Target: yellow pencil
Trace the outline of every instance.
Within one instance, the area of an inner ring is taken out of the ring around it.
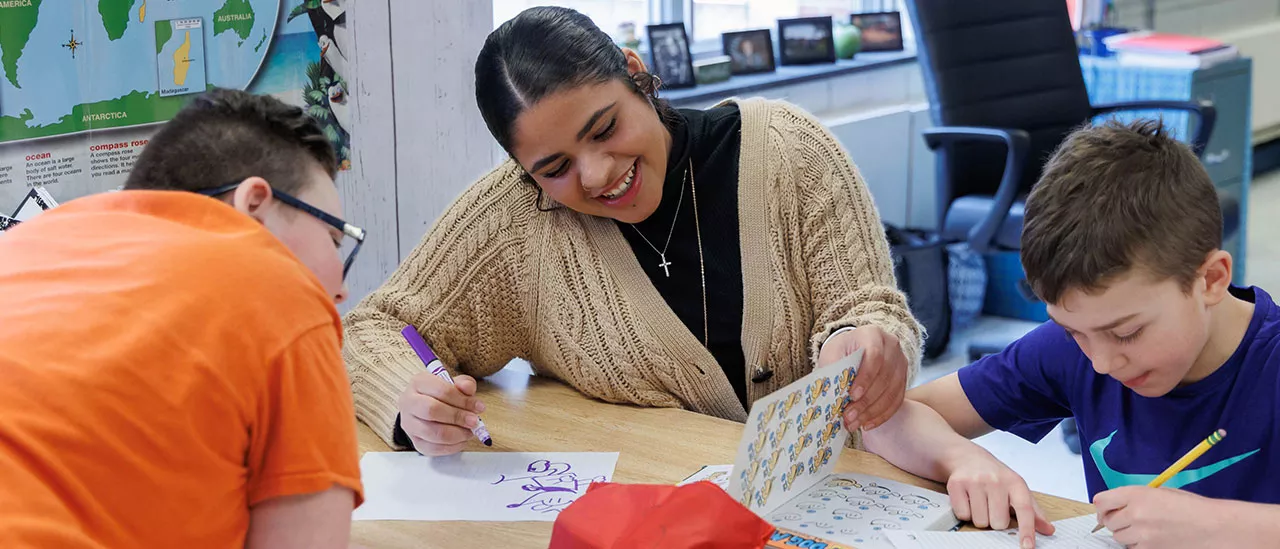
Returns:
[[[1158,488],[1175,475],[1183,470],[1226,436],[1226,431],[1223,429],[1218,429],[1198,445],[1185,454],[1183,457],[1171,465],[1147,485],[1152,488]],[[1099,522],[1093,532],[1100,530],[1104,526]]]

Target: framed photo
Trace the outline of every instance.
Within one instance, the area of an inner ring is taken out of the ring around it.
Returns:
[[[831,16],[777,20],[780,43],[781,65],[792,65],[822,63],[834,63],[836,58],[833,36],[833,25]]]
[[[771,33],[769,29],[760,29],[738,32],[731,32],[722,34],[723,53],[731,59],[730,67],[732,74],[736,75],[771,72],[776,70]]]
[[[654,73],[662,80],[663,87],[670,89],[695,87],[696,81],[686,32],[683,22],[657,25],[648,25],[647,29]]]
[[[861,51],[866,52],[891,51],[900,51],[904,49],[900,12],[889,12],[855,14],[851,15],[851,23],[861,31]]]

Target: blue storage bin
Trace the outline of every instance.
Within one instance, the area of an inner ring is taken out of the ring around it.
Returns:
[[[1025,274],[1021,265],[1019,254],[1015,251],[990,252],[983,256],[987,274],[987,283],[983,306],[984,314],[1041,322],[1048,321],[1048,317],[1045,304],[1034,297],[1025,283]]]

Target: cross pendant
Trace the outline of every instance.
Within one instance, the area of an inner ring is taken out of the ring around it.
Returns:
[[[670,276],[668,267],[672,264],[666,259],[664,254],[660,254],[662,261],[659,266],[664,269],[664,273],[668,278]]]

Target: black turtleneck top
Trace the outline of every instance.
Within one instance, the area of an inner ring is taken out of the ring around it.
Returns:
[[[669,306],[698,341],[703,341],[703,300],[698,241],[694,213],[694,194],[696,190],[697,220],[701,230],[702,256],[705,267],[709,341],[704,343],[722,368],[740,400],[745,406],[747,381],[741,339],[744,301],[738,213],[739,155],[741,144],[741,116],[736,105],[729,104],[705,110],[678,109],[679,119],[671,126],[672,143],[661,202],[654,214],[634,226],[619,222],[619,227],[648,277]],[[670,234],[670,243],[666,253],[670,275],[663,271],[660,253]],[[692,163],[692,172],[685,178]],[[642,232],[648,243],[636,231]]]

